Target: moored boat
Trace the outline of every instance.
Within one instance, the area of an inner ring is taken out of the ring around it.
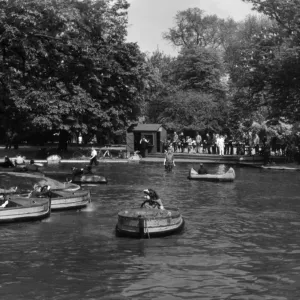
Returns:
[[[51,201],[51,208],[53,211],[57,210],[78,209],[86,207],[91,201],[91,198],[90,191],[86,190],[74,191],[75,192],[59,191],[52,191],[52,193],[50,189]]]
[[[262,165],[261,167],[262,169],[275,170],[280,170],[285,171],[283,170],[290,171],[300,171],[300,169],[299,168],[291,167],[284,166],[270,165]]]
[[[36,184],[40,186],[44,186],[46,185],[50,186],[52,191],[54,190],[73,191],[79,190],[80,186],[74,183],[66,182],[61,182],[45,176],[42,174],[33,173],[11,172],[0,172],[0,181],[2,186],[17,186],[18,188],[17,192],[27,192],[31,191],[34,185]]]
[[[79,175],[73,176],[71,182],[76,184],[85,185],[91,185],[106,184],[108,183],[107,178],[104,176],[93,174],[81,174],[83,175]]]
[[[235,173],[234,169],[230,167],[228,171],[226,173],[220,174],[198,174],[198,172],[194,169],[192,167],[189,173],[188,179],[193,180],[213,181],[227,182],[231,182],[234,181],[235,177]]]
[[[151,208],[136,208],[132,209],[128,209],[118,212],[118,221],[116,227],[116,236],[123,236],[141,238],[149,238],[169,235],[180,232],[184,226],[184,220],[182,216],[176,208],[168,208],[163,210],[159,209]]]
[[[13,195],[8,195],[1,199],[1,205],[7,205],[0,208],[0,223],[17,222],[21,221],[25,221],[40,220],[46,218],[50,215],[51,209],[51,202],[49,198],[41,198],[29,199],[21,196]]]

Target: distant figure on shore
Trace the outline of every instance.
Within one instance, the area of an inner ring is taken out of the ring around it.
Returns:
[[[146,156],[146,152],[149,142],[144,136],[140,141],[141,149],[141,155],[144,159]]]
[[[15,160],[15,165],[21,165],[26,163],[24,157],[23,157],[19,154],[18,154]]]
[[[208,174],[208,173],[206,169],[206,167],[205,169],[203,165],[201,162],[198,170],[198,174]]]
[[[90,166],[94,165],[92,164],[98,165],[97,156],[98,153],[97,152],[95,148],[93,146],[92,148],[90,160]]]

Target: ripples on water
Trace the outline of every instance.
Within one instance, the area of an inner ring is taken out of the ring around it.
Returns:
[[[74,211],[53,213],[49,219],[39,222],[6,225],[0,227],[1,238],[0,249],[0,299],[175,299],[267,299],[286,300],[300,299],[300,240],[299,231],[300,227],[299,176],[297,172],[268,171],[248,168],[244,169],[236,168],[237,180],[233,183],[213,183],[187,180],[188,170],[193,165],[186,163],[178,163],[172,173],[165,173],[161,164],[110,164],[100,165],[101,173],[108,177],[109,184],[91,188],[93,202],[89,207],[80,211]],[[116,238],[114,234],[118,211],[126,207],[139,206],[143,199],[142,190],[151,187],[156,189],[166,206],[178,206],[187,222],[182,234],[162,238],[146,240]],[[219,172],[229,166],[219,165],[208,165],[209,172]],[[71,166],[60,166],[61,171]]]

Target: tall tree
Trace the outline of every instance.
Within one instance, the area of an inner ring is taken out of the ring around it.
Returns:
[[[145,60],[137,45],[133,43],[126,43],[127,10],[129,6],[126,0],[113,1],[109,0],[85,1],[59,0],[55,1],[45,0],[9,0],[0,2],[1,15],[0,24],[1,39],[0,44],[1,53],[0,84],[0,111],[10,125],[16,129],[27,131],[63,130],[95,133],[101,131],[104,135],[125,126],[129,120],[136,117],[142,100],[143,80],[146,73]]]
[[[203,47],[218,48],[224,44],[224,38],[226,35],[226,31],[231,30],[232,26],[234,27],[232,20],[225,21],[219,18],[215,15],[205,15],[203,10],[196,8],[190,8],[183,11],[178,12],[175,17],[175,26],[171,28],[167,32],[163,33],[163,37],[167,40],[171,42],[174,46],[187,48],[196,46]]]

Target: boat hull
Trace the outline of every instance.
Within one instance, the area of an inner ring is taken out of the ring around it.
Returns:
[[[52,211],[64,210],[75,209],[80,209],[86,207],[91,201],[90,191],[86,191],[82,190],[80,191],[71,192],[61,191],[56,191],[52,193],[51,202],[51,207]]]
[[[84,175],[74,176],[72,179],[72,183],[83,185],[91,185],[106,184],[108,183],[107,178],[103,176],[91,174],[86,174]]]
[[[144,208],[139,209],[132,209],[119,212],[118,217],[118,222],[116,226],[116,235],[120,237],[146,238],[150,238],[167,236],[172,234],[179,233],[184,227],[184,220],[180,213],[176,210],[163,210]]]
[[[17,204],[19,206],[14,207],[0,208],[0,223],[22,222],[26,221],[30,221],[41,220],[46,218],[50,216],[51,210],[51,202],[48,198],[38,199],[31,199],[18,196],[7,196],[6,199],[13,203]]]
[[[13,172],[0,172],[0,179],[3,186],[17,186],[18,188],[17,192],[22,192],[31,191],[34,185],[36,184],[41,186],[48,185],[52,188],[50,189],[52,190],[75,191],[80,189],[80,186],[74,183],[66,182],[61,182],[45,176],[42,174],[23,173]]]
[[[190,171],[188,178],[188,179],[193,180],[209,181],[216,182],[230,182],[234,181],[235,177],[235,173],[232,167],[226,173],[222,174],[199,174],[192,168]]]

